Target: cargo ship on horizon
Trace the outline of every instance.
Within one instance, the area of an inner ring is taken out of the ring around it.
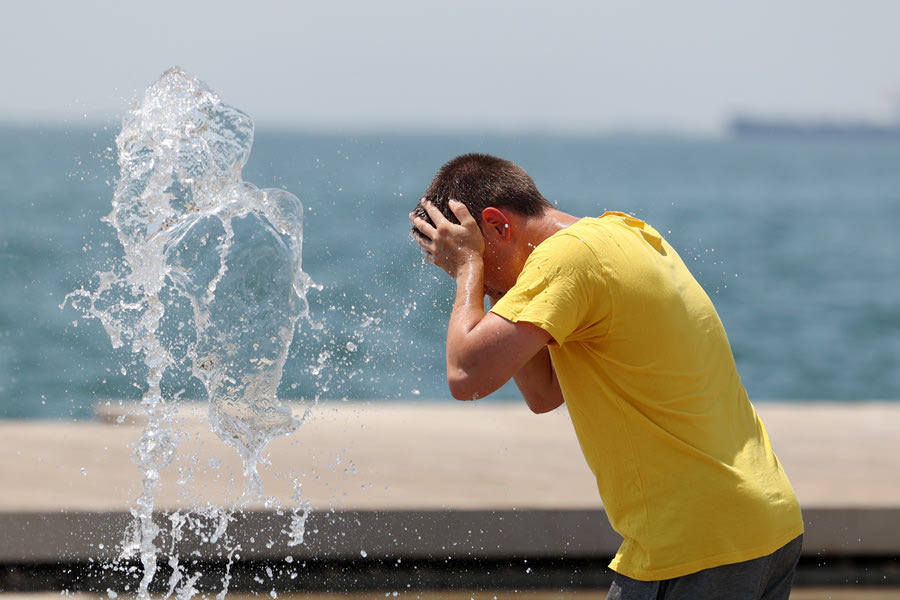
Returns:
[[[763,118],[745,115],[737,115],[730,120],[727,132],[733,137],[824,138],[845,139],[877,139],[900,140],[900,119],[893,123],[883,123],[861,120],[802,120],[786,118]]]

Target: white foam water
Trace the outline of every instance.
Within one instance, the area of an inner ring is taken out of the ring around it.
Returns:
[[[296,197],[280,189],[260,189],[242,180],[241,172],[250,154],[254,130],[250,116],[223,103],[205,84],[177,67],[168,70],[130,110],[116,139],[120,172],[107,222],[115,228],[125,259],[111,270],[97,274],[97,287],[68,295],[72,304],[101,321],[115,347],[128,346],[142,364],[142,401],[148,423],[133,455],[143,477],[143,492],[136,502],[134,530],[123,544],[123,556],[139,556],[144,568],[138,596],[149,599],[149,586],[156,572],[161,528],[153,521],[154,491],[162,469],[173,462],[180,436],[174,427],[177,401],[163,393],[162,383],[169,369],[184,367],[203,385],[209,400],[209,425],[224,443],[234,448],[243,460],[246,486],[242,499],[260,499],[263,491],[257,468],[271,439],[295,432],[307,415],[298,418],[278,399],[277,390],[298,319],[308,314],[306,293],[313,284],[301,267],[303,206]],[[187,527],[205,520],[217,523],[212,534],[204,534],[213,544],[225,539],[231,509],[205,509],[201,520],[174,513],[168,533],[173,542],[168,561],[173,570],[168,596],[190,597],[197,577],[183,574],[173,549]],[[301,543],[308,508],[299,497],[299,482],[288,544]]]

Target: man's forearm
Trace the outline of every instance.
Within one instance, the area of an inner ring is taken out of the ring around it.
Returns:
[[[563,397],[548,349],[545,345],[541,350],[536,353],[514,376],[514,380],[529,408],[535,413],[544,413],[559,407],[563,402]]]
[[[461,267],[456,276],[456,291],[448,325],[446,347],[447,375],[451,390],[461,382],[471,378],[472,370],[472,351],[467,337],[484,317],[483,261],[479,260],[471,260]]]
[[[483,262],[476,260],[465,263],[456,274],[457,288],[448,326],[446,354],[448,383],[452,394],[456,399],[471,400],[488,395],[511,379],[515,379],[531,410],[536,413],[547,412],[562,404],[562,396],[546,346],[550,336],[542,329],[528,322],[514,323],[494,314],[484,315]]]

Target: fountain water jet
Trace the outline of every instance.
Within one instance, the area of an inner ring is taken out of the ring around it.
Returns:
[[[157,570],[159,526],[154,523],[155,489],[161,471],[173,461],[181,435],[174,429],[175,401],[164,394],[162,384],[170,368],[186,365],[208,394],[210,426],[220,439],[241,454],[246,481],[245,502],[263,497],[258,467],[269,440],[295,432],[307,415],[298,418],[278,399],[277,390],[298,319],[308,314],[306,295],[313,282],[301,269],[302,206],[296,197],[280,189],[259,189],[241,179],[241,171],[250,154],[254,131],[251,117],[227,105],[203,83],[175,66],[148,88],[142,100],[131,108],[116,139],[120,173],[107,223],[115,228],[125,256],[118,267],[99,274],[95,290],[76,290],[66,300],[102,322],[115,348],[129,344],[145,370],[142,403],[148,422],[133,454],[143,478],[143,490],[136,502],[134,534],[123,546],[123,556],[138,555],[144,568],[138,597],[149,598],[149,586]],[[301,499],[297,494],[290,544],[300,543],[307,509]],[[224,536],[230,513],[213,511],[212,519],[219,522],[212,543]],[[173,568],[170,596],[182,575],[176,557],[168,559]],[[184,521],[174,519],[172,538],[180,537]],[[194,579],[188,578],[178,593],[190,595]]]

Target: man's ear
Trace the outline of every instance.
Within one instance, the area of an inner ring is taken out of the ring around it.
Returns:
[[[488,232],[495,234],[501,239],[505,240],[509,239],[510,233],[510,220],[503,210],[495,207],[488,207],[482,210],[481,216],[484,229]]]

